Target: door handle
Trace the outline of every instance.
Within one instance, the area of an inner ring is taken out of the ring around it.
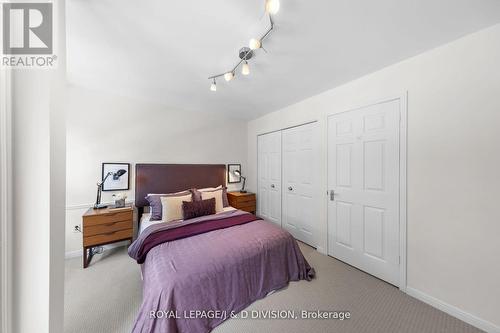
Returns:
[[[288,188],[289,191],[292,191],[293,189],[290,185]]]
[[[334,198],[335,194],[334,190],[330,190],[330,201],[334,201],[335,199]]]
[[[275,186],[274,184],[273,184],[271,184],[271,188],[273,188],[274,190]]]

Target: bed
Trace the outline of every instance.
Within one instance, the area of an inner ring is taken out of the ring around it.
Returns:
[[[143,301],[133,328],[133,332],[153,332],[172,333],[179,332],[200,333],[209,332],[215,327],[239,312],[256,300],[264,297],[272,291],[283,288],[291,281],[312,279],[315,273],[303,256],[296,242],[288,232],[251,214],[228,207],[221,213],[170,223],[158,223],[149,220],[145,208],[149,203],[143,198],[150,193],[171,193],[193,188],[215,187],[226,183],[226,165],[144,164],[136,164],[136,204],[139,214],[138,239],[129,248],[129,255],[141,265],[143,280]]]

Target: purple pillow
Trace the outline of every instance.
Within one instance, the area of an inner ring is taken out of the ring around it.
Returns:
[[[229,207],[229,204],[227,194],[227,188],[225,187],[223,187],[222,199],[223,203],[223,207]]]
[[[215,198],[208,199],[199,201],[190,201],[192,202],[183,201],[182,205],[183,217],[184,220],[191,219],[197,217],[215,214],[216,213],[215,206]]]
[[[229,204],[227,194],[227,189],[228,188],[224,187],[222,189],[222,195],[223,207],[229,207]],[[196,189],[192,189],[193,197],[193,201],[200,201],[202,200],[201,193],[200,191]],[[209,192],[218,191],[219,189],[215,190],[205,191],[203,192]]]
[[[180,192],[165,194],[148,194],[145,198],[149,203],[151,216],[150,220],[153,221],[161,221],[162,219],[162,210],[161,197],[186,196],[185,195],[193,194],[188,190]]]

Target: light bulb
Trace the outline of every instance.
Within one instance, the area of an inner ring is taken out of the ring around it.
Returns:
[[[234,76],[233,72],[228,72],[224,74],[224,77],[226,81],[228,81],[232,80]]]
[[[249,47],[251,50],[255,50],[260,48],[261,46],[261,41],[257,39],[253,38],[249,41]]]
[[[273,15],[277,13],[279,11],[280,5],[279,0],[266,0],[266,4],[265,6],[266,12]]]
[[[249,66],[247,62],[246,62],[242,65],[242,69],[241,71],[242,75],[248,75],[250,72]]]
[[[210,90],[214,92],[216,92],[217,89],[215,80],[214,80],[210,87]]]

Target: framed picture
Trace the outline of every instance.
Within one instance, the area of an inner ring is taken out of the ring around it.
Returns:
[[[129,190],[130,163],[102,163],[102,181],[104,181],[102,187],[102,191],[106,191]]]
[[[228,183],[240,183],[241,181],[241,177],[233,173],[237,170],[241,173],[241,165],[239,164],[228,164],[227,173],[228,171]]]

